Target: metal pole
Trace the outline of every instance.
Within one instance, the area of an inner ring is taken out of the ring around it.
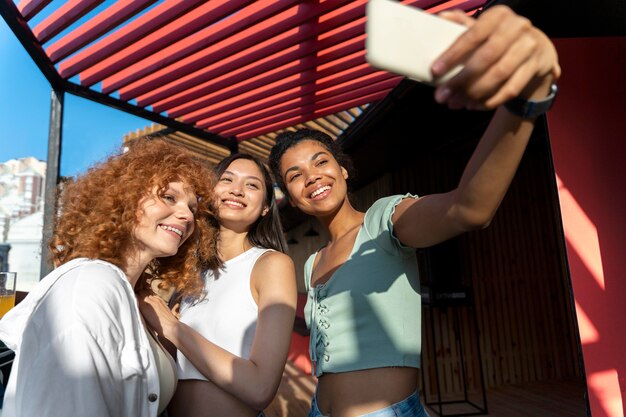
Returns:
[[[52,236],[56,211],[57,184],[59,183],[61,154],[63,113],[64,91],[52,88],[51,93],[51,99],[47,161],[45,187],[45,198],[43,220],[43,228],[41,254],[41,260],[40,279],[44,277],[53,269],[51,263],[49,262],[50,254],[48,243]]]
[[[228,138],[228,147],[231,155],[235,154],[239,152],[238,142],[236,137],[232,137]]]

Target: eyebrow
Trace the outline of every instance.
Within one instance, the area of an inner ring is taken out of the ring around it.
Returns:
[[[263,179],[262,181],[259,177],[252,175],[244,177],[247,179],[253,179],[258,181],[262,183],[263,183]],[[236,176],[236,174],[230,171],[226,170],[221,174],[228,174],[234,176]]]
[[[316,159],[321,155],[328,155],[328,152],[322,151],[315,153],[310,159],[310,161],[314,161]],[[286,176],[289,172],[298,170],[299,168],[300,167],[296,165],[291,167],[286,170],[284,175],[286,178]]]

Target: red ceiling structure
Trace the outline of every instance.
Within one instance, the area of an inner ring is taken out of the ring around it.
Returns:
[[[47,0],[0,0],[3,16],[40,66],[54,87],[110,105],[168,126],[224,144],[231,138],[241,141],[344,110],[380,100],[400,82],[400,77],[372,68],[365,60],[364,42],[365,0],[211,0],[120,0],[116,1],[82,0],[55,1]],[[406,0],[402,2],[435,12],[455,7],[471,12],[485,4],[482,0]]]
[[[402,79],[398,76],[374,69],[365,60],[365,0],[67,0],[0,0],[0,13],[51,85],[51,110],[45,195],[53,196],[59,177],[64,95],[69,93],[119,109],[167,127],[167,132],[180,132],[184,141],[204,141],[216,156],[239,150],[269,152],[276,131],[305,123],[326,123],[340,126],[339,133],[369,104],[383,99]],[[402,3],[413,5],[434,13],[451,8],[460,8],[470,13],[483,6],[486,0],[403,0]],[[45,204],[44,225],[51,225],[54,219],[54,204]],[[45,244],[42,248],[41,276],[50,272]],[[51,227],[44,227],[43,243],[51,237]]]

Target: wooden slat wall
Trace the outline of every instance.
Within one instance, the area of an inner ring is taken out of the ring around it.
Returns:
[[[459,308],[462,338],[467,367],[467,387],[472,394],[479,389],[479,364],[477,360],[476,337],[480,339],[484,375],[487,387],[578,377],[581,373],[573,319],[569,285],[558,243],[559,236],[555,221],[555,206],[550,193],[553,177],[544,154],[536,150],[527,153],[496,217],[488,229],[467,234],[459,239],[463,278],[474,290],[475,308]],[[379,197],[395,193],[410,192],[421,195],[450,190],[458,181],[469,155],[431,154],[416,156],[414,165],[396,170],[353,194],[351,198],[356,207],[363,210]],[[442,394],[446,397],[458,396],[463,391],[458,345],[453,326],[453,309],[425,309],[423,315],[423,353],[427,393],[431,396],[434,385],[433,354],[438,357]],[[302,267],[308,255],[328,241],[321,227],[312,220],[290,231],[288,237],[294,237],[300,242],[290,248],[301,281]],[[312,226],[321,234],[317,237],[304,237],[304,232]],[[472,310],[476,313],[479,335],[473,329]],[[434,352],[430,346],[433,335],[439,342]],[[434,330],[430,325],[430,314],[434,314],[435,323]]]
[[[550,193],[553,176],[543,154],[536,150],[526,155],[511,187],[490,227],[484,230],[466,234],[459,239],[464,282],[470,283],[474,292],[483,364],[487,387],[575,377],[580,375],[578,355],[568,280],[563,265],[563,255],[559,251],[554,202]],[[401,169],[393,173],[393,192],[408,191],[420,194],[445,191],[454,187],[459,180],[468,155],[429,155],[419,156],[413,166]],[[424,356],[438,355],[444,395],[461,393],[458,353],[449,312],[435,310],[435,334],[440,343],[435,352],[429,352],[429,346],[425,346]],[[470,330],[471,309],[463,309],[462,316],[465,346],[475,347],[475,337]],[[477,369],[467,373],[470,392],[479,388]],[[425,311],[424,323],[425,345],[433,331]],[[466,355],[471,364],[477,359]],[[428,373],[430,384],[434,376]]]

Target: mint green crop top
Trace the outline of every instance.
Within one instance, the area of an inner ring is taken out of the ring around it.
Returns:
[[[375,202],[366,213],[363,224],[358,232],[353,248],[346,262],[340,266],[326,283],[311,288],[312,268],[317,252],[311,255],[305,264],[304,275],[308,296],[305,308],[305,319],[310,331],[310,353],[314,375],[318,377],[324,373],[336,373],[384,367],[419,367],[421,350],[421,298],[419,292],[419,273],[414,249],[401,244],[393,234],[391,218],[397,204],[404,198],[414,197],[408,194],[383,198]]]

